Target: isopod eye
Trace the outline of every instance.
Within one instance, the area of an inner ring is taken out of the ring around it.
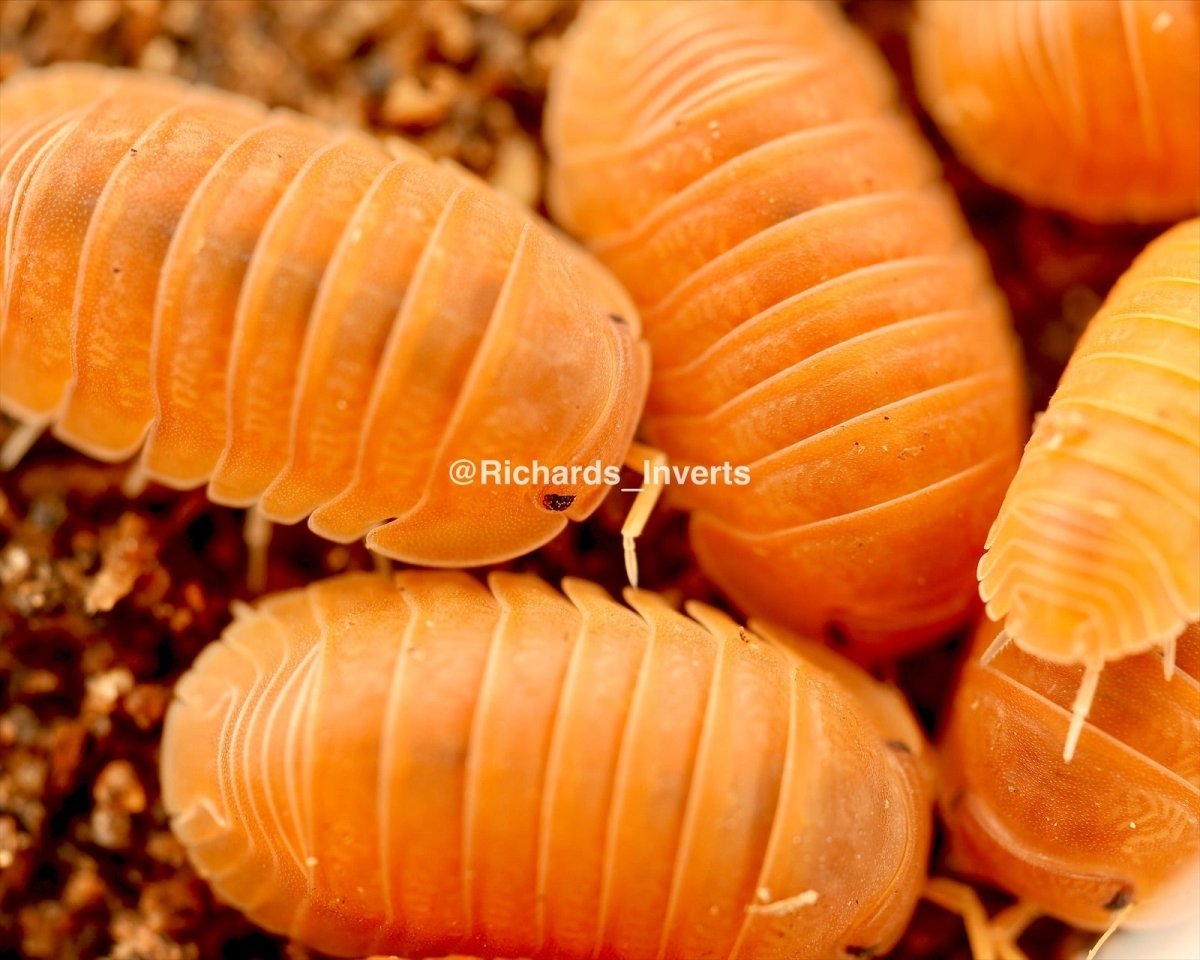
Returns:
[[[576,499],[576,495],[568,495],[548,493],[542,496],[542,505],[548,510],[555,512],[561,512],[569,508]]]
[[[845,649],[849,644],[849,636],[844,626],[839,621],[830,621],[825,624],[823,629],[824,637],[828,645],[836,649]]]
[[[610,320],[619,325],[625,326],[629,323],[625,318],[618,314],[614,313],[607,314]]]
[[[1108,902],[1104,904],[1104,909],[1113,912],[1125,909],[1134,901],[1134,897],[1133,890],[1127,886],[1123,886],[1118,890]]]
[[[890,739],[886,741],[886,746],[890,749],[898,753],[907,754],[912,754],[912,750],[907,743],[902,740],[896,739]]]

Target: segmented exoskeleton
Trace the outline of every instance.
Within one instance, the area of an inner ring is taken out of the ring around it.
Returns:
[[[829,4],[614,0],[587,6],[568,36],[551,87],[545,135],[552,155],[550,210],[623,279],[640,308],[655,362],[645,431],[675,464],[747,464],[750,484],[681,487],[679,500],[692,511],[691,538],[704,570],[746,609],[812,633],[825,630],[866,656],[885,656],[937,636],[966,619],[973,600],[973,566],[1019,455],[1025,417],[1018,357],[1003,306],[930,152],[899,112],[887,67]]]
[[[457,168],[402,147],[395,156],[366,134],[331,128],[232,94],[140,74],[71,65],[19,75],[0,87],[0,225],[3,229],[0,407],[24,424],[4,451],[10,464],[43,427],[89,455],[119,461],[140,451],[144,475],[176,487],[206,486],[217,503],[257,507],[267,519],[291,523],[307,516],[314,531],[341,542],[361,538],[386,555],[429,565],[474,565],[523,554],[592,511],[608,488],[603,483],[455,484],[448,472],[456,460],[563,466],[622,463],[639,416],[649,371],[637,315],[624,293],[604,270],[530,215]]]
[[[1045,413],[1041,415],[988,541],[988,551],[979,564],[980,591],[992,619],[1004,619],[1006,634],[1024,650],[1051,661],[1086,666],[1064,754],[1070,756],[1104,664],[1160,646],[1168,675],[1173,665],[1176,639],[1188,623],[1200,621],[1200,219],[1179,225],[1152,242],[1117,283],[1083,335]]]
[[[1052,663],[997,640],[999,625],[984,623],[951,703],[945,738],[940,750],[940,803],[949,836],[949,865],[961,872],[1008,889],[1034,908],[1080,927],[1101,931],[1114,925],[1168,926],[1193,912],[1200,892],[1200,629],[1192,626],[1179,640],[1178,667],[1167,680],[1159,651],[1136,654],[1109,665],[1105,672],[1071,764],[1061,762],[1061,745],[1072,722],[1071,706],[1081,667]]]
[[[1161,221],[1193,215],[1200,207],[1200,9],[1192,0],[918,0],[912,38],[913,66],[920,96],[957,152],[986,179],[1029,200],[1097,221]]]
[[[932,785],[922,738],[900,695],[833,654],[762,625],[746,631],[712,608],[689,604],[689,619],[649,592],[627,591],[632,612],[589,583],[569,579],[562,595],[533,576],[494,573],[487,588],[461,572],[408,572],[395,576],[347,575],[266,599],[254,610],[242,609],[220,642],[207,648],[180,683],[164,731],[162,782],[174,830],[220,895],[263,925],[338,955],[529,957],[540,960],[842,957],[888,948],[901,934],[924,881]]]

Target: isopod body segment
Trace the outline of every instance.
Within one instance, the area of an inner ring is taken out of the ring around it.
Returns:
[[[1169,681],[1164,675],[1161,652],[1143,652],[1115,662],[1105,670],[1071,763],[1061,761],[1061,746],[1072,721],[1071,706],[1082,668],[1040,660],[1012,643],[996,643],[1000,625],[984,623],[954,696],[940,755],[939,801],[949,836],[950,863],[958,870],[1001,886],[1069,924],[1096,930],[1105,930],[1122,910],[1121,926],[1168,925],[1194,912],[1200,893],[1200,628],[1192,626],[1179,640],[1177,667]]]
[[[918,0],[912,38],[913,67],[921,98],[956,151],[984,178],[1028,200],[1096,221],[1168,221],[1196,214],[1200,206],[1200,8],[1191,0],[996,0],[970,3],[957,0]]]
[[[887,656],[942,634],[968,617],[973,601],[972,569],[1018,458],[1025,420],[1019,361],[1004,307],[930,152],[900,112],[887,67],[829,4],[613,0],[587,5],[571,31],[551,85],[546,134],[552,160],[549,194],[551,212],[621,278],[640,307],[655,363],[645,425],[647,438],[677,463],[748,465],[750,484],[681,487],[679,500],[692,511],[691,538],[703,569],[744,609],[812,634],[831,633],[864,657]]]
[[[257,507],[266,518],[289,523],[306,517],[314,531],[341,542],[367,535],[368,545],[389,556],[431,565],[475,565],[523,554],[592,511],[609,488],[588,482],[499,484],[453,482],[451,463],[495,461],[562,466],[622,463],[640,415],[649,368],[636,312],[617,283],[586,255],[465,172],[411,149],[395,155],[362,133],[331,128],[232,94],[128,72],[69,65],[18,75],[0,87],[0,279],[0,406],[32,432],[44,427],[91,456],[117,461],[138,453],[146,476],[183,489],[203,484],[217,503]]]
[[[888,948],[901,934],[921,889],[929,843],[932,779],[921,735],[899,694],[832,654],[763,625],[746,631],[709,607],[691,604],[685,617],[654,594],[629,590],[629,610],[589,583],[569,579],[562,594],[529,575],[492,574],[486,587],[462,573],[426,571],[386,577],[351,574],[267,598],[254,610],[242,609],[221,640],[206,649],[180,683],[164,729],[161,782],[174,830],[220,895],[262,925],[337,955],[441,956],[448,953],[550,960],[839,957]]]

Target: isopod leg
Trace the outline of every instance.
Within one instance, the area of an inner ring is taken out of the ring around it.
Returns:
[[[968,938],[973,960],[997,960],[994,939],[986,911],[974,890],[965,884],[943,877],[934,877],[927,880],[923,894],[924,898],[941,908],[958,916],[962,919]]]
[[[121,488],[123,495],[129,499],[133,499],[139,496],[144,492],[149,479],[143,458],[139,456],[131,465],[122,483]]]
[[[1063,761],[1069,763],[1072,759],[1085,722],[1091,707],[1103,667],[1103,662],[1098,661],[1085,664],[1084,673],[1072,707],[1071,721],[1063,753]]]
[[[933,877],[927,881],[923,893],[925,899],[962,919],[967,935],[973,960],[1029,960],[1017,945],[1016,941],[1028,926],[1039,914],[1032,904],[1018,902],[990,920],[975,890],[967,884],[944,877]]]
[[[46,424],[33,421],[23,421],[18,423],[0,447],[0,469],[8,470],[14,467],[21,460],[45,429]]]
[[[247,510],[244,529],[244,539],[248,550],[247,573],[247,585],[252,594],[259,594],[265,590],[268,553],[268,549],[272,533],[272,523],[262,513],[256,505]]]
[[[391,577],[394,572],[394,562],[390,557],[372,550],[369,551],[375,571],[381,575]]]
[[[999,960],[1026,960],[1026,956],[1016,945],[1018,940],[1033,922],[1041,915],[1041,911],[1032,902],[1021,900],[997,914],[990,922],[994,944]]]
[[[636,588],[638,584],[638,567],[635,540],[643,531],[647,521],[663,491],[661,476],[667,463],[666,453],[634,441],[626,456],[625,465],[643,475],[643,482],[622,527],[626,571],[630,584]]]

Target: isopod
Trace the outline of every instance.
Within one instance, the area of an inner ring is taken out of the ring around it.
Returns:
[[[643,403],[649,365],[636,311],[614,279],[588,256],[463,171],[410,148],[394,154],[363,133],[333,129],[233,94],[134,73],[70,65],[19,75],[0,87],[0,223],[4,224],[0,329],[0,407],[23,424],[4,451],[9,466],[44,427],[89,456],[117,462],[140,452],[140,473],[178,489],[204,485],[215,503],[256,507],[270,521],[307,521],[322,536],[345,543],[359,538],[384,555],[428,565],[477,565],[525,553],[592,512],[609,487],[580,473],[578,481],[455,485],[451,464],[494,461],[574,467],[623,462]]]
[[[533,960],[837,957],[871,955],[897,941],[921,892],[930,838],[933,785],[927,748],[901,696],[832,653],[760,624],[746,631],[712,608],[690,603],[685,617],[655,594],[628,589],[629,610],[587,581],[566,580],[565,596],[531,575],[492,573],[487,587],[459,571],[408,571],[389,577],[353,573],[264,599],[255,609],[242,607],[221,640],[207,647],[180,682],[166,720],[162,750],[163,797],[174,831],[220,896],[264,926],[336,955],[527,957]]]
[[[1144,652],[1116,662],[1106,670],[1071,764],[1062,763],[1060,746],[1072,719],[1070,705],[1081,668],[1051,663],[997,640],[999,625],[984,622],[954,697],[940,754],[939,803],[949,832],[949,863],[959,871],[1003,886],[1038,910],[1085,929],[1106,930],[1117,922],[1134,927],[1170,924],[1194,912],[1200,893],[1200,629],[1193,625],[1180,638],[1177,669],[1170,681],[1163,676],[1161,652]]]
[[[999,295],[928,150],[898,111],[893,83],[882,60],[832,7],[816,3],[614,1],[589,5],[569,34],[550,89],[546,133],[552,160],[549,194],[552,213],[612,268],[639,304],[654,363],[645,427],[647,438],[677,464],[739,463],[750,469],[750,486],[688,486],[678,496],[692,512],[691,538],[702,567],[743,609],[812,634],[824,631],[857,646],[856,656],[886,656],[933,637],[966,620],[974,601],[971,571],[1018,458],[1026,424],[1018,354]]]
[[[1188,623],[1200,621],[1200,219],[1178,225],[1151,243],[1118,282],[1087,328],[1044,414],[1040,417],[987,542],[987,552],[978,565],[981,594],[993,619],[1004,619],[1006,633],[1020,648],[1043,659],[1085,666],[1064,755],[1069,759],[1103,667],[1118,658],[1160,646],[1168,674],[1175,660],[1175,640]]]
[[[912,38],[914,72],[921,98],[956,151],[984,178],[1028,200],[1096,221],[1173,221],[1200,210],[1200,13],[1193,0],[993,0],[983,3],[919,0]]]

